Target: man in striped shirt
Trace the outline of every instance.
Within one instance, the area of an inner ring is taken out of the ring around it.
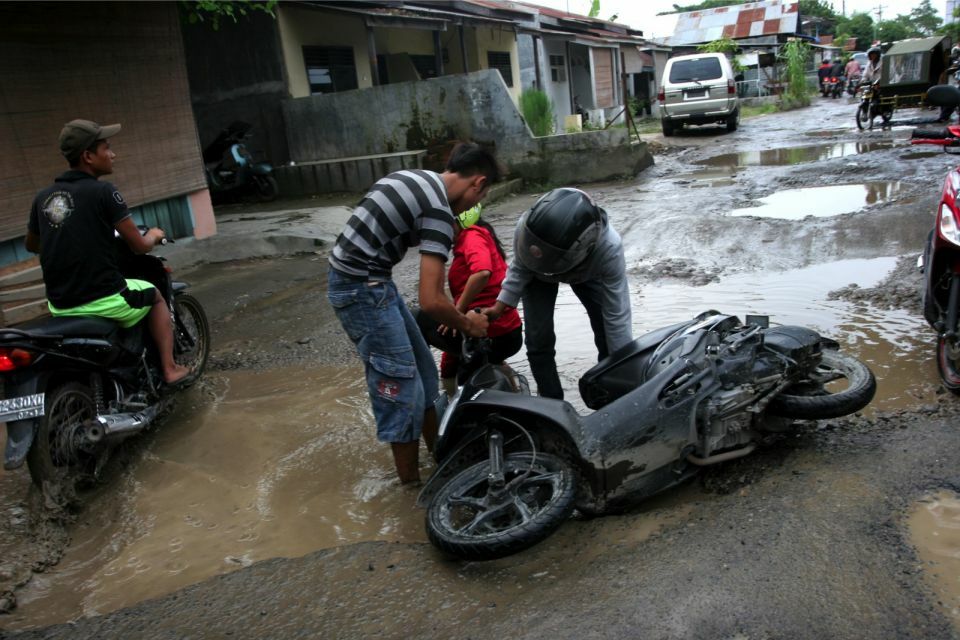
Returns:
[[[437,321],[472,337],[485,336],[488,319],[481,313],[461,314],[444,292],[445,264],[453,243],[454,216],[473,207],[485,196],[490,185],[499,179],[501,169],[493,155],[476,144],[464,143],[454,148],[443,173],[420,170],[402,170],[378,180],[360,202],[339,237],[329,259],[328,298],[364,364],[366,380],[377,425],[378,440],[390,443],[399,479],[403,483],[419,481],[419,439],[422,434],[428,448],[432,450],[437,431],[436,415],[432,403],[438,392],[438,373],[432,354],[392,280],[392,268],[401,261],[409,247],[420,247],[419,303],[422,310]]]

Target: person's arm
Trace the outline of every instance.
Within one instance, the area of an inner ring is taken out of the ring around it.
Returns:
[[[605,262],[606,267],[602,276],[603,288],[603,296],[601,302],[604,328],[608,352],[611,353],[626,344],[632,341],[632,317],[629,288],[626,274],[625,259],[622,244],[618,243],[613,252]]]
[[[456,304],[457,310],[461,313],[466,313],[470,308],[473,301],[484,289],[489,281],[492,271],[486,270],[474,272],[468,279],[462,293]]]
[[[445,267],[443,258],[437,254],[421,253],[419,289],[419,302],[422,310],[437,321],[442,324],[457,330],[466,335],[473,337],[483,337],[486,333],[489,322],[486,316],[480,313],[474,313],[464,314],[459,312],[444,292],[444,285]]]
[[[140,255],[148,253],[164,239],[165,233],[162,229],[156,228],[150,228],[145,235],[141,235],[140,231],[132,218],[128,216],[116,224],[115,228],[126,243],[134,253]]]

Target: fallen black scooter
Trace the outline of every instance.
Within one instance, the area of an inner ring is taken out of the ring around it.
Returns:
[[[418,503],[427,507],[426,526],[431,543],[453,556],[470,560],[494,559],[522,551],[547,537],[576,509],[593,515],[614,511],[683,482],[703,467],[750,454],[763,434],[787,430],[795,419],[828,419],[854,413],[869,404],[877,386],[868,366],[838,351],[838,345],[811,330],[795,326],[769,327],[765,316],[747,316],[745,324],[736,317],[710,310],[691,320],[652,331],[602,360],[579,380],[581,396],[594,413],[582,417],[565,401],[530,396],[524,380],[500,366],[486,364],[475,371],[448,403],[442,394],[437,406],[441,420],[435,455],[439,466],[423,488]],[[465,357],[477,357],[471,341],[465,341]]]
[[[116,444],[148,428],[168,405],[176,390],[187,386],[201,376],[210,350],[209,325],[203,308],[195,298],[185,293],[187,283],[173,281],[161,258],[151,255],[135,255],[119,237],[117,247],[120,270],[125,277],[151,281],[163,295],[173,319],[175,360],[191,369],[190,378],[173,387],[164,384],[155,343],[147,330],[145,320],[126,330],[112,320],[94,317],[47,317],[0,330],[0,381],[4,386],[0,405],[0,421],[6,422],[7,434],[4,469],[16,469],[26,461],[34,483],[65,507],[79,504],[80,489],[97,483]]]

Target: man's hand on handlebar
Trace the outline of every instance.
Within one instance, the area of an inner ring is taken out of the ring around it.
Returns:
[[[487,316],[478,309],[473,310],[475,311],[464,314],[470,325],[463,331],[467,336],[477,338],[486,336],[487,331],[489,324],[489,320]]]
[[[151,242],[154,247],[159,245],[166,244],[166,235],[164,231],[157,227],[149,229],[144,235],[147,240]]]

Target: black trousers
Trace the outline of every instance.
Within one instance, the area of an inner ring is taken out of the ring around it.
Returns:
[[[528,359],[540,396],[563,400],[564,394],[557,370],[555,355],[556,337],[554,327],[554,312],[559,284],[534,279],[526,285],[522,295],[525,339]],[[602,314],[602,285],[594,281],[570,285],[573,291],[587,311],[598,352],[598,360],[605,358],[608,354]]]

